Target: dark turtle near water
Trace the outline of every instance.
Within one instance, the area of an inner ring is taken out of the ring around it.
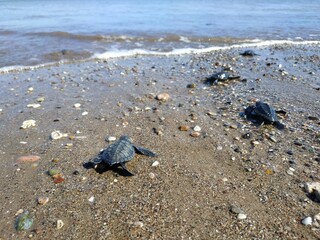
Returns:
[[[240,55],[248,57],[251,57],[259,55],[260,54],[256,54],[253,50],[245,50],[244,52],[240,53]]]
[[[277,117],[276,112],[273,107],[266,103],[260,102],[256,102],[256,104],[248,107],[245,110],[245,115],[247,119],[255,122],[260,125],[264,123],[269,124],[274,124],[278,129],[282,130],[286,127],[281,123],[280,123]]]
[[[217,73],[216,73],[212,75],[211,76],[206,78],[205,82],[206,84],[210,84],[211,85],[216,84],[220,81],[224,81],[236,79],[240,78],[240,76],[233,76],[228,73],[229,72],[222,71]]]
[[[93,164],[96,166],[101,163],[104,163],[111,167],[111,166],[115,166],[119,165],[126,171],[128,175],[134,175],[129,171],[128,171],[125,165],[126,162],[131,161],[134,157],[136,152],[147,156],[153,157],[157,156],[157,155],[148,149],[141,147],[133,145],[132,141],[128,136],[122,135],[119,140],[115,142],[110,145],[100,153],[98,157],[94,159]]]

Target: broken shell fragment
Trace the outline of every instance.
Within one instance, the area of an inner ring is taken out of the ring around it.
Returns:
[[[167,93],[161,93],[157,95],[156,98],[157,100],[162,101],[168,101],[170,99],[170,95]]]
[[[20,128],[24,129],[29,128],[35,126],[36,121],[34,120],[27,120],[23,122],[21,127]]]
[[[61,138],[66,137],[69,135],[65,133],[61,133],[60,131],[56,130],[52,132],[50,136],[52,140],[56,140]]]
[[[39,159],[40,161],[40,156],[32,155],[28,155],[30,156],[22,156],[16,159],[18,160],[15,160],[19,163],[34,162],[38,161]]]

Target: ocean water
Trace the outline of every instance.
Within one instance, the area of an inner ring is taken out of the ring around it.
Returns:
[[[132,54],[164,54],[189,52],[236,45],[261,43],[275,40],[279,41],[286,40],[301,42],[320,40],[320,0],[271,0],[267,1],[257,0],[173,0],[94,0],[90,1],[80,0],[0,0],[0,68],[11,66],[26,66],[52,62],[97,57],[125,56]]]

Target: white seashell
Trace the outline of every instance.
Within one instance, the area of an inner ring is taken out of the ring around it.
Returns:
[[[33,126],[35,126],[36,121],[34,120],[26,120],[26,122],[25,120],[20,128],[24,129],[29,128]]]
[[[42,105],[38,104],[28,104],[27,107],[30,108],[38,108]]]
[[[157,167],[159,164],[158,160],[157,162],[156,160],[154,163],[153,161],[152,167]]]
[[[52,140],[56,140],[61,138],[66,137],[69,135],[65,133],[61,133],[60,131],[56,130],[52,132],[51,135],[50,134]]]
[[[64,225],[64,222],[63,221],[59,219],[58,221],[57,219],[57,229],[61,229]]]

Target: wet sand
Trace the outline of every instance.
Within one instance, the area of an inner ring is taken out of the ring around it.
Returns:
[[[1,74],[0,105],[1,133],[0,157],[1,219],[0,239],[240,239],[320,239],[320,227],[315,220],[311,226],[302,225],[301,220],[320,213],[319,203],[305,192],[303,187],[306,182],[319,182],[319,132],[320,128],[319,101],[319,84],[320,50],[319,45],[278,45],[261,48],[251,48],[260,56],[244,57],[238,54],[246,49],[236,49],[216,51],[205,54],[173,56],[143,56],[84,62],[79,62]],[[136,145],[151,149],[159,155],[156,159],[138,154],[126,167],[136,175],[132,177],[122,176],[121,171],[108,170],[102,173],[84,166],[109,144],[105,140],[109,135],[118,138],[122,135],[129,135]],[[256,126],[239,115],[245,108],[258,100],[268,102],[277,110],[280,121],[287,126],[282,132],[271,125]],[[219,71],[223,66],[231,68],[231,73],[240,76],[240,80],[233,80],[212,86],[204,84],[205,78]],[[15,230],[16,214],[28,210],[35,224],[28,230],[20,231]],[[61,172],[65,180],[56,184],[48,173],[51,168]],[[17,162],[18,156],[39,155],[41,160],[34,162]],[[55,129],[69,136],[56,140],[50,139],[50,135]],[[35,126],[25,129],[19,129],[23,122],[31,119],[36,121]],[[164,102],[157,100],[155,95],[166,92],[171,98]],[[191,136],[194,126],[201,127],[200,136],[196,137]],[[48,197],[49,201],[45,205],[37,204],[38,197]],[[40,107],[36,109],[26,107],[33,103],[40,103]],[[178,130],[181,125],[191,127],[187,132]],[[64,227],[57,229],[57,220],[62,220]],[[77,103],[82,104],[78,109],[73,106]],[[159,165],[153,168],[154,161],[158,161]]]

